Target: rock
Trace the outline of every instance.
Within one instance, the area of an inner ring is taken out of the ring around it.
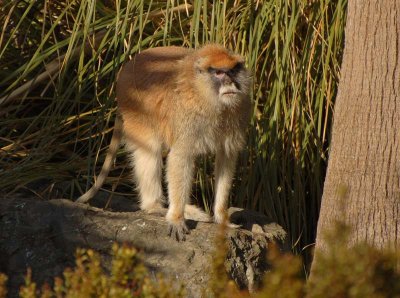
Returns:
[[[33,279],[39,283],[52,280],[54,276],[60,276],[65,267],[71,267],[74,263],[74,253],[77,247],[93,248],[108,258],[112,242],[130,243],[142,252],[144,261],[154,277],[158,271],[170,278],[185,282],[188,297],[199,297],[207,283],[214,249],[214,240],[219,228],[217,224],[189,222],[191,233],[186,238],[185,242],[178,242],[167,235],[167,224],[163,217],[147,214],[137,209],[129,200],[123,199],[117,204],[109,204],[115,211],[108,211],[62,199],[46,201],[29,198],[0,198],[0,270],[9,276],[12,296],[17,294],[17,290],[23,281],[27,267],[32,267]],[[263,274],[268,268],[265,257],[270,241],[276,241],[284,250],[286,246],[286,234],[282,228],[259,213],[232,207],[229,212],[232,223],[241,225],[242,229],[228,229],[227,236],[229,250],[225,264],[229,274],[241,288],[248,288],[251,292],[260,281]],[[125,209],[133,212],[120,212]],[[103,197],[103,207],[106,202]],[[102,205],[97,201],[97,207]]]

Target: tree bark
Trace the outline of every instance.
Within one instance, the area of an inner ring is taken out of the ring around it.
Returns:
[[[338,220],[345,221],[351,229],[350,245],[361,242],[366,242],[380,248],[388,246],[398,248],[400,236],[400,80],[400,0],[349,0],[341,78],[336,102],[330,155],[325,183],[317,234],[316,251],[326,251],[326,243],[322,235]]]

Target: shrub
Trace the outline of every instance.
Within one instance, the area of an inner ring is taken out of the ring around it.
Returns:
[[[75,268],[69,268],[64,271],[63,278],[55,278],[53,289],[45,284],[39,291],[36,285],[32,280],[31,272],[29,269],[26,279],[26,284],[20,288],[20,297],[24,298],[47,297],[74,297],[78,298],[99,297],[119,297],[123,298],[134,297],[154,297],[167,298],[184,297],[184,292],[182,287],[178,285],[171,286],[164,277],[158,275],[155,281],[150,276],[148,271],[140,260],[137,250],[126,245],[121,246],[114,244],[112,249],[113,255],[111,267],[111,271],[107,272],[102,266],[100,254],[90,249],[77,249],[76,256]],[[4,282],[1,290],[5,291]]]

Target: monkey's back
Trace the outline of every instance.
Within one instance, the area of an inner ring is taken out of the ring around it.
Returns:
[[[117,82],[117,99],[120,107],[125,107],[125,105],[131,105],[137,102],[149,101],[145,104],[157,104],[158,97],[163,97],[168,90],[175,84],[178,73],[178,62],[192,51],[181,47],[160,47],[146,50],[138,54],[131,60],[124,64],[119,74]],[[149,94],[152,98],[147,98]]]
[[[156,131],[166,144],[171,142],[173,137],[169,125],[169,115],[173,106],[172,102],[177,79],[179,62],[193,51],[180,47],[160,47],[146,50],[137,55],[123,66],[119,74],[117,82],[116,95],[118,103],[118,107],[124,121],[124,126],[125,136],[132,138],[136,142],[143,142],[153,136]]]

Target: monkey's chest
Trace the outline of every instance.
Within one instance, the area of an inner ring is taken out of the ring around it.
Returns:
[[[195,153],[198,154],[215,153],[220,146],[222,140],[218,139],[216,131],[209,131],[208,129],[204,129],[202,130],[197,130],[197,133],[193,134],[193,136],[188,141],[188,145],[190,145]]]
[[[235,146],[235,139],[239,138],[237,126],[235,130],[235,125],[221,125],[221,123],[208,123],[205,121],[203,125],[199,125],[193,128],[190,134],[190,137],[185,141],[192,149],[196,154],[200,154],[215,153],[222,148]]]

